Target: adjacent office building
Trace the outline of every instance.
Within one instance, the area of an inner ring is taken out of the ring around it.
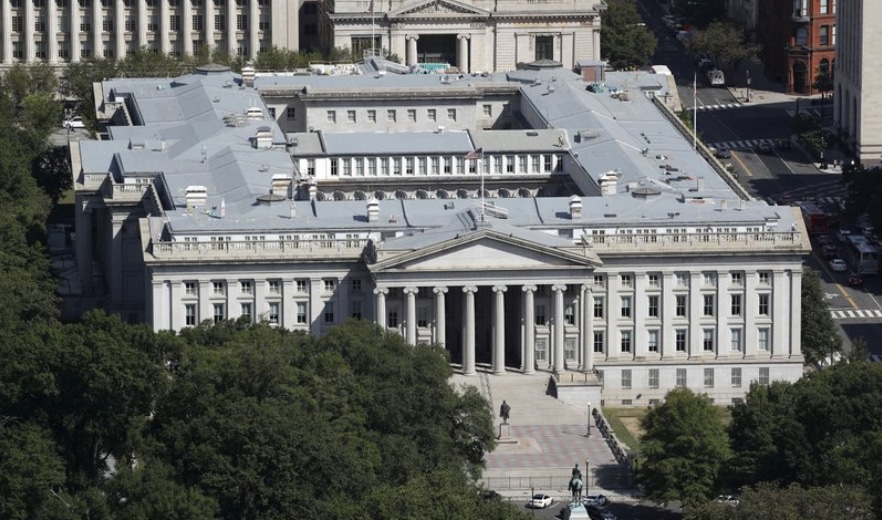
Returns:
[[[834,116],[836,125],[845,141],[852,147],[860,161],[867,165],[879,165],[882,160],[882,93],[879,88],[882,78],[882,57],[875,51],[882,42],[882,34],[878,21],[882,19],[882,4],[869,0],[855,0],[846,2],[839,2],[837,13],[837,24],[841,35],[837,45],[837,63],[835,79]]]
[[[803,371],[800,337],[801,260],[810,245],[798,208],[772,206],[748,198],[703,147],[698,147],[663,101],[674,95],[664,76],[639,73],[605,73],[598,63],[577,74],[549,61],[505,74],[400,75],[389,72],[380,60],[369,60],[343,75],[235,74],[222,67],[208,66],[191,75],[168,79],[115,79],[100,83],[97,110],[107,125],[107,139],[73,141],[71,149],[76,198],[77,287],[81,298],[160,330],[189,328],[207,320],[244,319],[319,334],[349,318],[370,320],[414,343],[442,343],[458,369],[469,375],[481,370],[577,374],[613,405],[645,405],[658,402],[671,387],[688,386],[725,405],[744,397],[752,381],[797,380]]]
[[[286,49],[323,50],[346,47],[359,56],[368,51],[394,53],[410,65],[427,62],[457,67],[461,72],[511,70],[519,63],[543,59],[559,60],[569,69],[579,62],[599,59],[600,12],[606,5],[600,0],[588,3],[519,1],[509,2],[442,0],[348,0],[283,2],[268,0],[0,0],[0,65],[41,62],[58,65],[90,57],[121,58],[143,48],[175,56],[198,54],[203,47],[252,60],[262,51],[274,46]]]

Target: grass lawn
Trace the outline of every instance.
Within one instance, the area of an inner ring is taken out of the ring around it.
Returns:
[[[616,436],[620,441],[629,447],[638,451],[640,446],[639,437],[642,432],[639,427],[640,420],[648,413],[649,409],[644,407],[636,408],[608,408],[604,407],[602,411]],[[722,422],[726,427],[731,421],[731,411],[727,408],[720,409]]]

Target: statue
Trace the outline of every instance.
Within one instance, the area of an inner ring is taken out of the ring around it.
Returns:
[[[577,478],[580,479],[582,478],[582,474],[578,463],[576,463],[574,468],[573,469],[571,474],[573,478]]]
[[[503,424],[508,424],[508,420],[510,415],[510,407],[504,399],[500,409],[500,416],[503,420]]]
[[[582,498],[583,482],[581,478],[581,473],[578,474],[578,477],[575,472],[569,483],[568,488],[572,493],[572,502],[576,503],[581,504]],[[574,468],[574,473],[576,470]]]

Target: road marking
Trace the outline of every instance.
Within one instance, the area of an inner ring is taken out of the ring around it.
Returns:
[[[736,161],[740,166],[743,171],[745,172],[748,177],[752,177],[753,176],[752,172],[748,169],[746,164],[743,161],[738,155],[737,153],[733,152],[731,155],[732,159]]]
[[[858,307],[852,298],[848,294],[842,285],[836,282],[835,285],[841,294],[851,306],[853,309],[857,309]],[[835,280],[835,278],[829,270],[826,261],[819,256],[816,251],[815,256],[819,261],[821,268],[827,275],[831,280]]]
[[[863,309],[859,310],[843,309],[834,309],[830,311],[833,318],[838,320],[851,319],[878,319],[882,318],[882,310],[876,309]]]

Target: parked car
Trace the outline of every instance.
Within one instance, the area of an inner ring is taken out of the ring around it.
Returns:
[[[780,138],[775,140],[775,146],[780,149],[789,150],[791,147],[791,142],[789,139],[785,138]]]
[[[483,493],[483,499],[489,501],[497,500],[502,500],[502,495],[497,492],[493,490],[488,490]]]
[[[597,494],[593,495],[588,495],[583,498],[583,505],[588,506],[603,507],[607,506],[610,502],[608,498],[601,494]]]
[[[845,272],[848,267],[845,261],[839,258],[834,258],[829,261],[829,268],[835,272]]]
[[[586,506],[586,510],[590,519],[593,520],[616,520],[616,516],[612,512],[605,510],[601,510],[596,507],[592,506]]]
[[[853,287],[859,287],[863,285],[863,279],[860,273],[854,272],[850,272],[848,279],[848,284]]]
[[[851,230],[846,228],[839,228],[836,233],[837,239],[841,242],[846,242],[848,238],[851,234]]]
[[[763,140],[757,146],[757,150],[760,152],[764,153],[768,153],[772,151],[772,147],[769,141]]]
[[[544,494],[538,493],[540,494],[534,494],[528,503],[527,506],[531,508],[544,508],[548,507],[552,505],[554,500],[550,495]]]
[[[715,155],[717,158],[722,159],[730,159],[731,157],[731,152],[729,148],[722,146],[716,150]]]
[[[825,259],[831,259],[836,258],[838,254],[838,250],[836,246],[832,244],[825,244],[822,249],[823,255]]]
[[[72,129],[81,128],[85,128],[85,125],[83,121],[81,116],[75,116],[65,121],[63,125],[65,128]]]

